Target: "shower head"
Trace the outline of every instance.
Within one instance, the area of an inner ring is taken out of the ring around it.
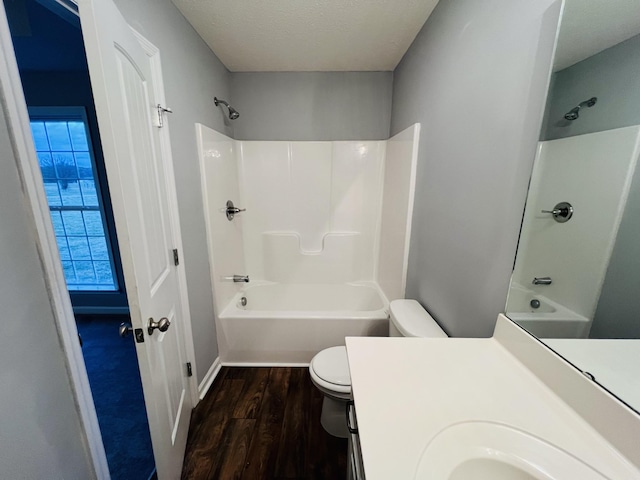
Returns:
[[[590,108],[594,106],[597,102],[597,97],[594,97],[582,102],[577,106],[572,109],[567,113],[564,116],[565,119],[571,121],[575,120],[579,118],[579,113],[581,108],[586,107]]]
[[[232,120],[234,120],[238,118],[239,117],[239,113],[234,109],[235,108],[229,107],[229,118]]]
[[[564,119],[572,121],[575,120],[579,117],[579,113],[580,107],[576,107],[574,108],[564,115]]]
[[[228,110],[228,116],[230,120],[234,120],[238,118],[240,116],[238,112],[232,107],[226,101],[218,99],[217,97],[214,97],[214,102],[215,106],[219,106],[221,104],[226,106]]]

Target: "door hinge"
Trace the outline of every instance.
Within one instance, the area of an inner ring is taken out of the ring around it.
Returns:
[[[187,362],[186,364],[187,370],[187,376],[192,378],[193,374],[191,362]]]
[[[179,256],[178,251],[177,249],[173,249],[173,253],[174,265],[178,266],[179,264]]]

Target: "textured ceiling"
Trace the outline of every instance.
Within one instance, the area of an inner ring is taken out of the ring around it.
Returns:
[[[640,34],[640,0],[566,0],[565,8],[559,36],[554,70],[559,71],[636,35]]]
[[[200,0],[171,0],[229,70],[236,72],[249,71],[389,71],[394,69],[437,4],[437,0]]]

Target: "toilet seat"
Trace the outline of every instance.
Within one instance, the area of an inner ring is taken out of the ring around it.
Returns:
[[[347,356],[346,347],[342,346],[337,346],[326,349],[318,353],[311,361],[309,370],[313,382],[322,389],[326,390],[330,393],[337,394],[341,397],[350,395],[351,391],[351,381]]]

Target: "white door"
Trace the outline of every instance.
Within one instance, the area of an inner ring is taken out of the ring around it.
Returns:
[[[82,0],[78,3],[103,148],[131,315],[132,326],[144,335],[144,342],[135,340],[158,476],[162,480],[180,477],[191,411],[193,403],[190,380],[187,376],[186,342],[191,340],[185,333],[186,298],[181,298],[180,266],[175,266],[173,252],[179,230],[178,220],[171,203],[175,190],[171,161],[163,153],[161,131],[158,127],[157,96],[159,79],[139,41],[111,0]],[[165,317],[171,324],[164,333],[159,330],[147,331],[150,319],[159,323]]]

